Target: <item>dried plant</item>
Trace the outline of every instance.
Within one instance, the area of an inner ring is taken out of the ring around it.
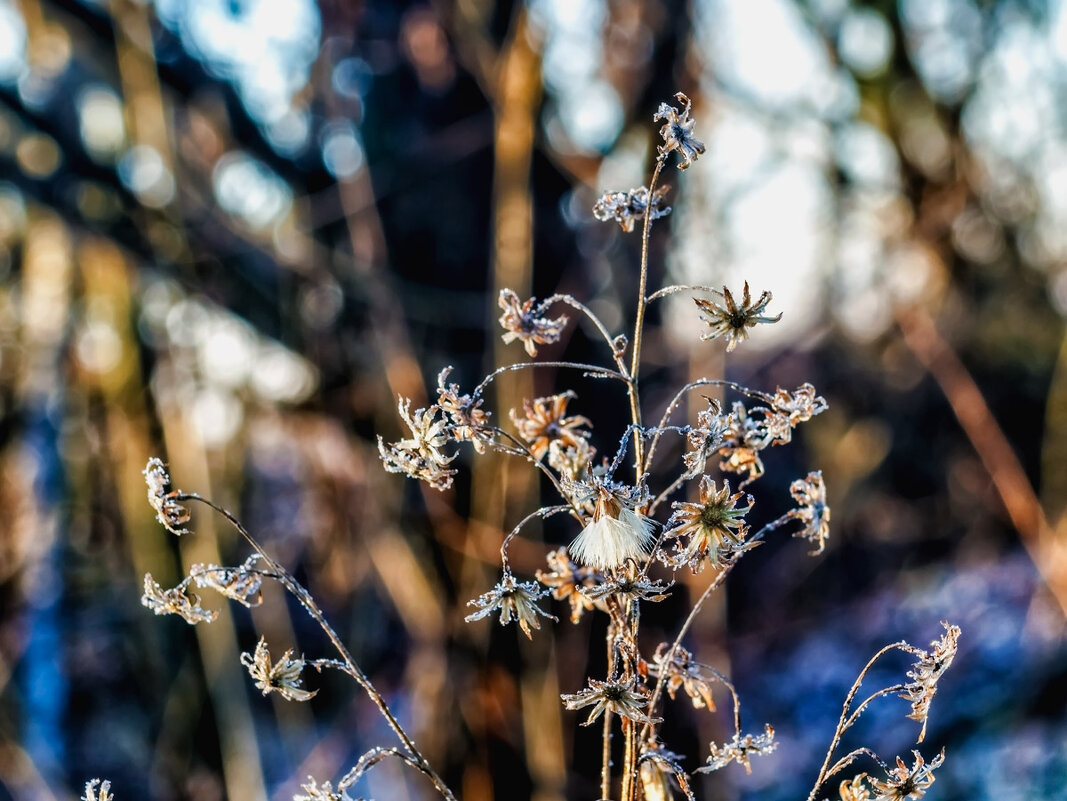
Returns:
[[[740,697],[727,675],[699,661],[684,644],[694,620],[744,556],[779,530],[808,540],[817,556],[826,546],[831,518],[822,473],[813,470],[789,487],[796,505],[756,530],[746,521],[757,500],[743,489],[764,476],[763,450],[790,443],[794,429],[828,407],[810,384],[768,393],[714,377],[691,381],[680,388],[649,426],[639,380],[645,315],[649,304],[674,293],[691,294],[708,329],[702,339],[725,337],[729,352],[745,341],[754,326],[777,323],[782,314],[769,315],[770,291],[753,298],[746,282],[739,302],[728,287],[674,285],[647,291],[650,223],[670,213],[658,178],[674,153],[680,170],[688,169],[705,150],[694,134],[691,101],[679,92],[680,109],[664,102],[652,119],[663,122],[657,157],[648,187],[604,194],[593,209],[596,217],[631,231],[641,224],[640,276],[632,336],[615,335],[586,305],[568,295],[523,299],[507,288],[499,296],[504,343],[519,341],[533,358],[539,345],[556,343],[570,320],[551,311],[563,304],[585,316],[602,336],[607,352],[603,365],[561,361],[522,362],[498,368],[466,394],[441,371],[436,403],[413,411],[410,399],[398,399],[399,414],[411,436],[392,443],[378,438],[384,468],[423,481],[441,492],[452,485],[458,446],[468,442],[478,454],[490,450],[520,457],[550,480],[559,502],[530,511],[501,542],[501,580],[474,601],[469,623],[497,615],[501,626],[516,621],[527,638],[556,618],[542,607],[548,596],[568,605],[572,624],[588,613],[606,615],[607,673],[562,696],[564,708],[588,714],[580,725],[601,723],[603,743],[599,798],[626,801],[695,798],[691,774],[716,771],[735,763],[752,772],[752,760],[777,748],[774,729],[766,723],[754,732],[743,730]],[[419,750],[324,617],[311,595],[251,537],[234,516],[199,495],[173,490],[163,462],[153,458],[145,469],[149,500],[167,531],[183,535],[190,515],[183,503],[202,502],[227,518],[255,551],[241,566],[196,565],[178,586],[166,590],[146,575],[143,603],[157,614],[177,614],[193,625],[214,619],[189,588],[210,589],[247,607],[259,604],[264,581],[275,581],[294,596],[329,638],[340,658],[307,660],[288,650],[275,660],[264,639],[241,659],[259,690],[300,703],[315,694],[303,684],[303,668],[337,669],[352,677],[376,705],[401,743],[396,747],[371,749],[334,785],[311,778],[296,799],[341,799],[370,768],[391,756],[424,774],[444,799],[456,798]],[[873,701],[896,694],[911,704],[908,717],[922,724],[915,743],[923,741],[932,698],[956,651],[959,629],[945,622],[945,633],[927,651],[900,641],[884,647],[863,667],[850,690],[808,800],[815,801],[828,782],[860,758],[872,760],[885,778],[859,773],[839,784],[841,800],[921,798],[931,785],[943,754],[927,762],[917,750],[911,767],[898,757],[893,768],[866,746],[836,757],[844,735]],[[578,398],[572,390],[526,401],[509,415],[515,432],[496,426],[483,406],[488,385],[504,372],[542,366],[563,367],[625,386],[631,420],[610,457],[598,461],[589,442],[593,421],[567,409]],[[710,742],[706,764],[692,771],[662,738],[662,724],[680,690],[695,708],[718,714],[712,688],[718,683],[730,696],[731,734],[725,742]],[[670,574],[655,578],[650,571],[707,570],[713,574],[670,642],[646,644],[639,638],[642,604],[661,602],[675,589]],[[547,553],[547,568],[526,582],[513,575],[508,545],[532,521],[565,514],[572,520],[572,544]],[[917,658],[905,679],[855,702],[874,664],[895,650]],[[728,407],[708,397],[693,426],[673,422],[683,405],[706,387],[738,395]],[[653,460],[665,437],[678,439],[682,455],[664,467]],[[613,734],[622,734],[622,763],[612,762]],[[682,490],[691,490],[692,501],[674,500]],[[718,478],[707,471],[717,456]],[[85,798],[96,801],[92,782]],[[725,473],[738,477],[736,491]]]

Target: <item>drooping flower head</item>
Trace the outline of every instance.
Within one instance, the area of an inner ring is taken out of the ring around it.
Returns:
[[[932,772],[944,762],[944,750],[927,764],[919,751],[913,750],[914,762],[910,769],[898,755],[896,759],[897,766],[888,772],[886,781],[869,778],[875,793],[874,801],[902,801],[922,798],[936,779]]]
[[[821,471],[813,471],[804,479],[799,479],[791,483],[790,492],[798,504],[797,508],[789,512],[790,517],[802,521],[804,527],[793,535],[805,538],[815,546],[812,555],[820,554],[824,550],[829,534],[831,511],[826,498],[826,490]]]
[[[504,342],[509,343],[517,339],[523,342],[527,354],[532,357],[537,356],[537,344],[551,344],[558,341],[568,319],[565,315],[552,319],[542,316],[539,308],[535,307],[535,297],[520,303],[518,295],[510,289],[501,289],[497,305],[504,311],[498,321],[505,331],[502,337]]]
[[[916,654],[919,658],[907,675],[912,681],[906,685],[900,696],[911,703],[912,711],[907,717],[923,723],[917,742],[921,743],[925,736],[928,715],[931,702],[936,692],[939,679],[952,663],[957,651],[960,628],[945,621],[941,622],[946,631],[939,639],[932,642],[932,652],[916,648]]]
[[[626,233],[632,232],[636,224],[642,221],[647,210],[652,221],[667,216],[670,212],[672,207],[665,205],[665,197],[670,188],[667,184],[657,188],[650,198],[647,187],[632,188],[627,192],[605,192],[593,206],[593,214],[598,221],[616,221]]]
[[[677,165],[680,170],[687,169],[696,158],[705,152],[705,145],[693,135],[695,121],[689,118],[691,107],[691,100],[683,93],[679,92],[674,96],[683,106],[682,111],[666,103],[661,103],[652,121],[665,121],[659,133],[665,143],[657,148],[661,158],[672,152],[677,152],[681,160]]]
[[[576,503],[591,502],[593,508],[590,521],[567,549],[578,563],[604,571],[612,570],[621,566],[628,560],[641,561],[652,539],[655,522],[635,510],[646,501],[644,490],[612,482],[602,477],[595,477],[589,482],[564,482],[564,487],[572,490]]]
[[[158,521],[171,533],[179,536],[189,532],[182,526],[189,521],[190,515],[187,509],[178,503],[179,491],[171,489],[171,480],[164,464],[159,458],[153,457],[148,462],[143,472],[147,486],[147,496],[150,504],[157,514]]]

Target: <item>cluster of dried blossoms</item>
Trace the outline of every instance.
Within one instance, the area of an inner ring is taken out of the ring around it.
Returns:
[[[609,664],[606,677],[588,677],[584,687],[561,697],[566,710],[589,711],[582,725],[603,721],[605,744],[601,776],[601,798],[642,799],[692,798],[691,773],[716,771],[736,762],[750,772],[752,758],[773,751],[777,745],[771,725],[753,734],[742,731],[739,696],[723,673],[699,662],[682,644],[695,615],[742,557],[778,529],[809,541],[814,556],[826,548],[831,516],[822,474],[816,470],[792,482],[790,490],[795,506],[756,531],[747,521],[756,499],[744,489],[764,475],[763,450],[790,443],[795,428],[823,412],[828,405],[810,384],[766,393],[718,379],[699,379],[680,388],[653,426],[646,423],[638,379],[645,308],[659,298],[679,293],[692,294],[707,340],[724,339],[728,353],[745,341],[755,326],[776,323],[782,315],[769,313],[770,291],[754,296],[747,282],[738,296],[727,287],[671,286],[647,293],[647,244],[651,222],[669,215],[668,188],[656,183],[672,152],[686,170],[705,150],[695,135],[689,98],[678,93],[679,108],[664,102],[654,116],[662,140],[649,186],[605,193],[592,208],[596,219],[617,222],[624,232],[643,231],[640,289],[632,337],[613,334],[589,308],[568,295],[524,299],[507,288],[499,296],[504,342],[521,342],[530,357],[562,338],[569,318],[552,312],[560,304],[580,311],[602,336],[608,353],[604,363],[524,362],[497,369],[467,394],[439,379],[437,403],[411,413],[408,400],[399,400],[400,414],[412,437],[378,447],[387,470],[419,479],[442,491],[451,485],[457,444],[471,441],[479,453],[490,449],[522,457],[549,478],[559,496],[558,503],[532,512],[519,522],[501,544],[502,575],[498,584],[470,603],[475,609],[468,622],[498,614],[501,625],[515,621],[529,638],[551,615],[541,607],[547,595],[568,605],[570,621],[577,624],[587,612],[606,614]],[[890,768],[868,749],[858,749],[830,764],[843,735],[871,700],[896,693],[911,703],[911,718],[923,724],[916,742],[922,742],[931,698],[955,651],[959,629],[946,625],[946,633],[930,653],[901,642],[882,650],[863,670],[850,695],[810,798],[861,755],[876,761],[886,773],[883,780],[862,773],[841,785],[841,799],[919,798],[924,794],[942,757],[926,763],[916,751],[916,766]],[[489,382],[504,371],[541,365],[570,368],[626,386],[632,422],[607,457],[596,458],[590,418],[570,410],[580,402],[573,390],[527,400],[509,413],[511,428],[496,427],[481,409]],[[705,766],[687,771],[661,738],[662,717],[670,712],[666,701],[682,693],[695,707],[716,711],[711,687],[718,682],[732,697],[733,735],[726,743],[711,743]],[[673,641],[657,644],[649,659],[637,636],[641,604],[661,601],[673,592],[669,574],[654,580],[650,570],[701,572],[710,567],[714,575]],[[511,572],[507,547],[528,522],[563,513],[572,519],[573,538],[567,547],[553,549],[535,581],[521,581]],[[906,682],[876,692],[853,709],[854,698],[874,661],[895,649],[919,657]],[[678,425],[674,417],[701,389],[731,392],[739,397],[728,405],[706,395],[694,425]],[[614,774],[610,738],[615,730],[623,735],[621,770]],[[675,440],[674,459],[653,460],[662,444]]]
[[[561,339],[569,318],[550,314],[554,307],[565,304],[586,317],[604,339],[610,359],[601,364],[526,362],[498,368],[467,394],[449,380],[450,367],[439,373],[436,403],[413,411],[409,400],[400,398],[397,409],[409,435],[389,444],[379,437],[379,452],[386,469],[418,479],[443,492],[453,485],[457,444],[470,443],[478,454],[490,449],[524,458],[551,481],[561,502],[535,510],[519,521],[501,545],[502,578],[475,601],[468,622],[498,615],[501,625],[516,622],[529,638],[544,620],[557,620],[540,606],[547,596],[568,605],[571,623],[579,623],[586,613],[606,615],[609,664],[604,678],[587,677],[585,686],[561,696],[565,709],[588,712],[582,726],[602,722],[604,742],[600,799],[663,801],[682,795],[693,800],[692,773],[718,770],[735,763],[751,772],[751,759],[774,751],[777,744],[770,724],[753,734],[742,729],[739,695],[726,675],[699,660],[682,643],[701,608],[745,554],[780,529],[807,540],[818,555],[829,537],[830,511],[821,472],[814,471],[790,484],[795,506],[755,531],[747,519],[756,502],[744,489],[764,475],[763,450],[790,443],[794,429],[828,407],[810,384],[766,394],[722,379],[700,379],[681,386],[654,425],[646,425],[638,380],[645,309],[655,300],[675,293],[690,293],[707,328],[703,340],[725,339],[728,352],[746,340],[752,328],[781,319],[767,313],[772,294],[763,291],[754,302],[747,283],[739,301],[727,287],[671,286],[646,293],[648,240],[651,222],[668,215],[667,188],[656,183],[672,152],[684,171],[705,151],[695,134],[689,98],[678,93],[679,108],[663,103],[655,115],[662,140],[649,186],[604,194],[594,208],[595,216],[631,232],[640,224],[643,241],[640,286],[632,338],[613,334],[589,308],[569,295],[524,300],[506,288],[499,296],[504,342],[521,342],[530,358]],[[165,590],[151,575],[145,575],[143,604],[157,614],[175,614],[191,624],[212,622],[218,613],[204,607],[193,589],[209,589],[248,608],[260,604],[263,581],[275,581],[294,596],[330,639],[340,658],[307,660],[288,649],[275,659],[264,639],[240,658],[258,690],[300,703],[316,695],[304,686],[305,667],[341,670],[357,682],[379,709],[401,745],[369,750],[335,785],[310,778],[294,801],[340,801],[371,767],[391,757],[423,773],[444,799],[455,800],[326,620],[310,593],[260,547],[233,515],[200,496],[173,489],[163,462],[152,458],[144,470],[150,503],[166,531],[182,536],[191,517],[183,502],[202,502],[228,519],[255,551],[240,566],[195,565],[177,586]],[[928,651],[900,642],[885,647],[868,662],[852,687],[808,801],[815,801],[827,782],[861,757],[877,762],[885,778],[859,773],[839,785],[841,801],[922,798],[944,756],[926,762],[917,750],[911,768],[899,756],[893,768],[863,747],[832,761],[844,734],[875,699],[896,694],[911,704],[910,718],[923,724],[916,743],[924,738],[931,700],[956,651],[959,628],[945,623],[945,633]],[[571,390],[528,400],[510,413],[511,429],[496,426],[483,406],[486,388],[501,372],[540,365],[569,368],[625,386],[632,420],[609,458],[596,459],[590,419],[567,408],[578,398]],[[732,734],[725,742],[711,742],[705,765],[690,771],[662,739],[661,726],[673,700],[686,697],[695,709],[717,710],[712,686],[719,684],[731,696]],[[675,588],[670,575],[655,579],[650,572],[710,569],[713,575],[672,641],[659,643],[649,652],[638,639],[641,604],[662,602]],[[533,520],[568,514],[575,534],[569,546],[552,550],[533,581],[521,581],[511,572],[507,545]],[[917,658],[905,680],[854,703],[862,683],[877,660],[897,649]],[[738,395],[728,408],[707,395],[693,426],[671,421],[702,387]],[[84,801],[111,801],[109,782],[86,784]],[[664,439],[675,441],[674,459],[653,461]],[[622,760],[612,762],[612,734],[622,733]],[[678,499],[686,489],[693,500]]]

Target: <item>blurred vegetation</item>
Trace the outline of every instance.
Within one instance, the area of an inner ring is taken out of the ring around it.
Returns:
[[[349,2],[298,0],[0,0],[0,799],[73,799],[87,778],[109,776],[120,799],[288,799],[307,775],[334,776],[389,734],[354,688],[326,676],[310,705],[273,704],[253,691],[237,660],[260,636],[320,656],[323,638],[276,594],[252,614],[228,608],[210,628],[152,616],[138,603],[145,571],[170,584],[194,561],[240,562],[246,554],[232,533],[199,514],[191,537],[168,538],[151,516],[140,471],[150,455],[165,457],[177,485],[225,504],[309,587],[426,753],[465,800],[594,798],[598,741],[560,708],[591,658],[589,622],[528,643],[496,625],[464,625],[464,604],[496,581],[498,544],[538,488],[526,473],[488,459],[465,467],[454,491],[441,495],[381,471],[373,435],[396,438],[395,394],[421,399],[446,364],[465,387],[515,352],[496,335],[496,292],[573,293],[622,331],[636,295],[637,240],[590,217],[598,192],[640,184],[653,151],[651,111],[680,88],[689,94],[708,153],[675,185],[673,215],[653,233],[652,265],[672,280],[771,289],[785,318],[722,362],[721,348],[697,341],[691,307],[663,304],[645,343],[647,398],[692,374],[718,373],[769,390],[811,381],[832,405],[790,450],[768,460],[784,505],[789,478],[822,467],[832,496],[834,533],[826,555],[809,561],[800,542],[757,549],[735,573],[728,598],[701,623],[696,649],[730,668],[754,724],[773,722],[783,746],[748,775],[716,774],[702,790],[707,798],[794,799],[810,785],[848,685],[874,647],[895,639],[928,642],[943,617],[963,627],[960,656],[936,700],[926,743],[949,752],[930,796],[945,799],[1067,798],[1066,512],[1067,508],[1067,119],[1067,6],[1020,0],[809,0]],[[573,410],[597,409],[598,437],[612,444],[627,421],[624,400],[581,380]],[[542,373],[497,382],[496,414],[561,386]],[[868,712],[869,738],[888,755],[912,734],[897,708]],[[383,766],[364,793],[390,799],[429,797],[419,781]],[[525,540],[511,550],[516,573],[530,574],[543,563],[544,544]],[[698,760],[716,727],[697,717],[678,735]],[[579,326],[559,351],[578,361],[595,344]],[[681,606],[671,601],[646,625],[671,630]],[[545,525],[544,541],[559,546],[575,533]]]

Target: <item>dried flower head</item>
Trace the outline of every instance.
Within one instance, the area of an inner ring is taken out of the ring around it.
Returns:
[[[664,538],[677,539],[675,554],[669,563],[676,569],[687,564],[694,573],[702,571],[706,564],[724,565],[732,555],[755,547],[757,543],[744,543],[748,528],[743,519],[753,507],[752,497],[742,492],[732,493],[729,482],[725,480],[721,489],[717,489],[713,479],[706,475],[701,478],[699,486],[699,503],[673,502],[674,511],[668,522]],[[738,506],[742,498],[748,503],[744,506]]]
[[[596,450],[590,445],[586,439],[579,437],[572,446],[559,439],[550,441],[548,452],[548,464],[567,480],[574,482],[582,481],[589,473]]]
[[[580,567],[568,558],[566,547],[547,553],[548,571],[538,570],[535,578],[551,590],[552,597],[557,600],[569,602],[571,623],[578,623],[584,613],[592,610],[595,606],[594,601],[582,592],[583,588],[595,586],[599,577],[598,573],[592,569]]]
[[[192,625],[203,622],[212,622],[219,616],[217,611],[203,609],[199,604],[199,599],[186,593],[186,582],[165,591],[147,572],[144,579],[144,592],[141,600],[142,604],[157,615],[176,614]]]
[[[674,584],[666,585],[659,580],[653,581],[636,573],[636,571],[618,571],[613,578],[604,582],[581,588],[580,592],[593,601],[600,601],[612,597],[623,599],[653,602],[663,601],[670,596],[670,588]]]
[[[569,401],[577,396],[572,390],[560,394],[523,401],[523,416],[519,416],[514,409],[510,411],[510,416],[520,435],[529,445],[534,457],[539,459],[547,452],[553,442],[559,442],[562,447],[574,448],[581,453],[586,444],[583,440],[589,436],[589,431],[580,430],[580,426],[592,426],[591,422],[584,416],[566,416],[566,408]]]
[[[589,716],[581,725],[586,726],[590,725],[606,710],[632,721],[640,723],[650,723],[654,721],[642,711],[649,704],[649,698],[644,688],[636,685],[637,677],[632,675],[629,679],[603,682],[592,679],[588,680],[588,687],[574,694],[563,694],[561,697],[567,710],[574,710],[592,706]]]
[[[873,797],[874,801],[901,801],[922,798],[936,779],[932,772],[944,762],[944,750],[927,765],[918,750],[912,750],[915,761],[910,769],[898,755],[896,759],[897,766],[888,772],[886,781],[870,778],[871,785],[875,793]]]
[[[729,429],[729,415],[723,415],[720,401],[704,396],[708,403],[708,408],[697,413],[697,426],[690,429],[685,433],[689,449],[683,456],[687,477],[694,477],[705,470],[707,460],[713,452],[723,444],[725,434]]]
[[[586,483],[564,483],[564,487],[572,489],[579,504],[591,499],[593,506],[591,519],[567,549],[578,563],[604,571],[618,568],[629,560],[640,561],[653,538],[654,521],[634,510],[645,501],[645,493],[638,488],[623,486],[599,476]]]
[[[774,409],[786,415],[790,426],[794,427],[802,422],[806,422],[829,408],[825,398],[816,394],[814,386],[809,383],[804,383],[796,391],[792,393],[779,387],[771,399],[771,403]]]
[[[751,415],[741,402],[734,402],[731,413],[726,417],[719,454],[723,457],[719,466],[721,470],[741,474],[747,473],[747,478],[740,483],[739,487],[743,488],[763,475],[765,468],[758,453],[774,442],[775,437],[766,424],[765,408],[757,407]],[[785,415],[779,415],[783,420]]]
[[[467,606],[475,606],[480,609],[464,618],[468,622],[480,620],[499,610],[500,614],[499,621],[502,626],[514,620],[518,621],[520,627],[527,637],[532,639],[532,629],[540,629],[539,616],[553,620],[557,619],[538,607],[537,600],[547,595],[548,591],[531,582],[518,583],[510,573],[505,573],[500,582],[491,590],[483,594],[477,599],[468,602]]]
[[[767,755],[776,749],[777,743],[774,739],[774,729],[769,724],[765,724],[765,730],[763,734],[757,735],[736,733],[730,742],[720,746],[713,742],[710,746],[710,754],[705,767],[698,769],[699,772],[709,772],[718,770],[733,762],[743,765],[747,774],[751,773],[750,757],[755,756]]]
[[[262,601],[261,589],[263,573],[255,567],[261,557],[258,553],[252,555],[239,567],[223,567],[212,564],[193,564],[189,574],[198,588],[212,589],[224,596],[241,604],[248,608],[259,605]]]
[[[680,159],[677,167],[683,171],[705,151],[705,146],[700,140],[696,139],[693,133],[695,121],[690,119],[691,101],[683,92],[675,93],[675,99],[684,106],[681,110],[662,102],[653,117],[653,121],[665,121],[659,132],[665,143],[657,148],[661,158],[672,152],[677,152]]]
[[[484,399],[480,396],[461,395],[459,385],[455,383],[444,385],[452,367],[445,367],[438,376],[438,396],[437,405],[448,415],[452,426],[451,432],[456,441],[471,441],[477,453],[484,453],[487,444],[492,442],[494,434],[489,421],[490,413],[480,408]]]
[[[723,304],[700,298],[693,298],[702,314],[702,320],[709,325],[709,331],[700,337],[704,340],[713,340],[724,334],[727,339],[727,352],[733,351],[736,346],[748,337],[749,329],[760,323],[777,323],[781,318],[781,313],[773,317],[763,315],[772,298],[772,294],[765,290],[754,304],[751,299],[749,285],[745,282],[742,300],[738,305],[729,289],[724,286],[722,292]]]
[[[288,700],[299,701],[308,701],[318,692],[303,689],[301,674],[305,665],[304,658],[292,658],[293,649],[286,650],[277,663],[272,661],[265,638],[261,637],[253,654],[245,652],[240,655],[241,663],[246,667],[256,686],[265,695],[275,691]]]
[[[712,712],[716,708],[712,697],[711,684],[712,679],[706,675],[711,669],[695,660],[691,652],[680,646],[672,649],[669,643],[661,643],[654,654],[652,663],[648,665],[649,674],[656,677],[666,676],[666,688],[671,700],[676,697],[677,690],[681,687],[690,698],[695,708],[706,708]]]
[[[790,492],[799,506],[788,513],[790,517],[801,521],[805,526],[799,531],[795,532],[793,536],[805,538],[816,547],[810,554],[815,555],[822,553],[829,535],[831,511],[826,500],[826,490],[821,471],[813,471],[806,478],[793,481],[790,486]]]
[[[81,801],[113,801],[113,796],[110,791],[111,785],[109,780],[102,780],[97,778],[86,782],[83,795]],[[99,784],[99,793],[96,789]]]
[[[181,536],[189,531],[181,527],[190,520],[189,511],[177,502],[180,492],[170,489],[171,480],[161,459],[154,457],[149,459],[143,472],[147,485],[147,496],[150,504],[157,514],[157,519],[170,533]]]
[[[615,221],[628,233],[633,231],[636,223],[642,220],[647,210],[652,221],[667,216],[672,208],[664,204],[665,197],[671,187],[664,185],[657,188],[652,196],[650,209],[648,187],[631,188],[628,192],[605,192],[593,207],[594,217],[601,221]]]
[[[916,654],[919,658],[907,675],[912,681],[906,685],[900,696],[911,703],[912,711],[908,718],[922,722],[922,727],[917,742],[921,743],[925,736],[929,707],[936,692],[939,679],[952,663],[956,655],[960,628],[945,621],[941,621],[946,632],[938,639],[932,642],[932,652],[916,649]]]
[[[537,356],[537,344],[551,344],[558,341],[568,320],[565,315],[552,319],[542,316],[542,309],[535,306],[535,297],[521,303],[516,293],[509,289],[502,289],[499,296],[498,305],[503,311],[498,323],[506,330],[502,337],[504,343],[509,343],[517,339],[523,342],[527,354],[532,357]]]
[[[398,401],[398,412],[413,435],[409,438],[386,446],[381,436],[377,437],[380,457],[387,472],[403,473],[412,478],[423,480],[436,489],[443,491],[451,486],[456,470],[446,467],[457,455],[445,455],[440,449],[449,442],[445,420],[437,416],[441,408],[433,405],[427,409],[419,409],[412,415],[410,411],[411,401],[401,397]]]
[[[647,745],[642,749],[639,759],[639,776],[644,801],[673,801],[674,795],[671,785],[673,780],[689,800],[693,798],[688,775],[681,764],[682,757],[666,748],[662,743],[658,742],[653,745]]]
[[[856,776],[849,780],[841,782],[839,789],[840,801],[872,801],[866,784],[867,774],[863,773]]]
[[[313,777],[309,776],[306,784],[300,785],[305,794],[293,795],[293,801],[343,801],[347,797],[341,792],[335,791],[329,781],[325,782],[320,786]]]

